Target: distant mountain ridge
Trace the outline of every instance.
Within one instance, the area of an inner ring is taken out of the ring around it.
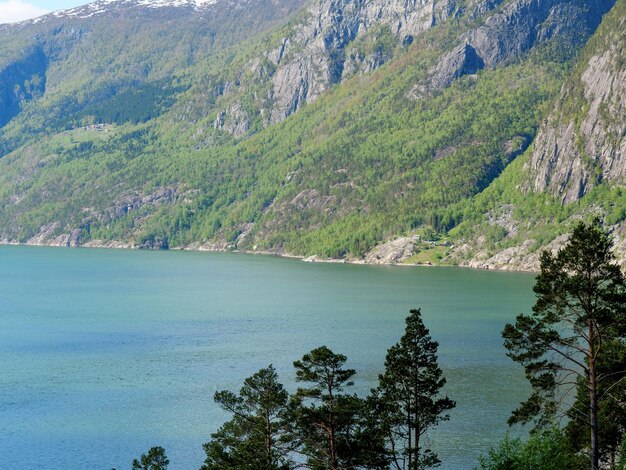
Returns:
[[[113,12],[127,10],[130,8],[174,8],[179,7],[192,8],[196,10],[200,10],[215,4],[221,0],[98,0],[76,7],[59,10],[46,14],[36,18],[19,22],[20,25],[36,24],[48,21],[54,18],[67,18],[84,19],[99,15],[108,14]]]
[[[573,217],[592,216],[585,199],[622,183],[623,127],[621,97],[624,85],[623,48],[619,35],[624,1],[600,0],[421,1],[275,0],[208,1],[176,0],[105,0],[15,25],[0,25],[0,238],[3,242],[245,250],[388,262],[448,262],[500,268],[533,268],[533,254],[566,230]],[[571,139],[564,109],[577,109],[577,102],[590,111]],[[516,217],[541,199],[542,208],[531,227],[520,229]],[[447,244],[429,245],[419,242],[431,230]],[[524,237],[535,241],[515,249]],[[572,84],[581,76],[587,88]],[[382,256],[377,249],[398,248]]]
[[[0,84],[0,123],[6,123],[16,115],[32,97],[46,96],[41,105],[48,106],[51,101],[67,98],[74,103],[76,94],[94,93],[92,97],[84,97],[84,102],[96,103],[111,98],[120,92],[165,78],[170,81],[174,72],[188,68],[214,51],[234,46],[288,18],[300,8],[303,0],[242,0],[236,3],[227,1],[157,0],[102,0],[81,7],[52,13],[30,21],[0,26],[0,73],[5,78]],[[62,114],[61,120],[74,117],[76,107],[71,103],[55,103],[53,108],[47,111],[50,115]],[[0,149],[9,147],[0,140]],[[51,130],[60,130],[57,125]],[[31,92],[34,83],[36,88]]]

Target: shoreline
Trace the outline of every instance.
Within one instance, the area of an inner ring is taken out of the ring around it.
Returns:
[[[290,259],[296,259],[308,263],[345,264],[371,266],[400,267],[412,268],[417,267],[449,267],[479,271],[505,272],[535,274],[539,271],[516,268],[505,269],[493,268],[482,268],[459,264],[406,263],[379,262],[375,263],[368,262],[363,259],[349,259],[321,258],[316,255],[306,256],[262,250],[250,250],[230,249],[218,247],[206,247],[202,245],[196,246],[192,245],[179,247],[159,248],[143,248],[127,243],[117,242],[97,243],[97,241],[71,245],[52,242],[48,243],[21,243],[12,241],[2,240],[0,246],[44,247],[61,248],[111,249],[116,250],[151,251],[177,251],[223,253],[244,254],[252,255],[271,256]]]

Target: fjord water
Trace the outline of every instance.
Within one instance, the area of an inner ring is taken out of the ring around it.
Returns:
[[[532,306],[532,275],[447,268],[384,267],[305,263],[295,260],[236,254],[15,247],[0,247],[0,463],[6,469],[129,469],[131,460],[155,445],[165,446],[173,469],[198,469],[204,459],[201,446],[226,418],[212,401],[216,389],[238,390],[244,378],[273,362],[287,388],[294,391],[292,361],[322,343],[349,357],[348,365],[358,370],[355,391],[367,393],[383,366],[386,350],[400,338],[409,308],[420,306],[433,337],[440,342],[440,361],[448,381],[445,392],[458,403],[449,420],[427,438],[443,460],[443,469],[467,469],[476,464],[477,456],[504,436],[508,414],[528,392],[520,369],[505,356],[500,333],[505,323]]]

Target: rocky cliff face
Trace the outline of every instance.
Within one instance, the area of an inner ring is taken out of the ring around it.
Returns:
[[[615,4],[612,0],[602,0],[590,2],[575,0],[515,0],[508,3],[489,17],[479,26],[462,35],[458,46],[443,57],[431,73],[432,77],[426,87],[418,85],[412,95],[419,96],[427,90],[440,90],[450,85],[453,80],[463,75],[472,74],[484,68],[493,68],[520,56],[535,46],[551,43],[558,48],[561,54],[570,55],[580,48],[594,32],[602,20],[602,16]]]
[[[456,206],[492,185],[505,166],[527,151],[546,105],[557,95],[566,73],[561,60],[571,58],[594,31],[614,0],[314,0],[290,23],[240,45],[237,41],[289,17],[305,0],[159,1],[156,9],[139,0],[104,0],[87,7],[14,26],[0,26],[0,109],[11,122],[0,127],[0,232],[6,242],[77,244],[118,241],[140,247],[248,248],[339,257],[351,254],[370,263],[401,263],[414,254],[416,243],[409,235],[424,224],[449,230],[477,213],[475,230],[450,249],[456,262],[478,267],[533,269],[540,250],[566,230],[539,237],[516,215],[516,200],[503,200],[516,190],[518,181],[496,188],[484,211]],[[592,45],[543,126],[527,171],[526,191],[550,190],[569,202],[600,182],[624,182],[624,13],[621,9],[599,44]],[[332,86],[329,97],[274,129],[267,129],[311,103]],[[131,109],[146,108],[146,117],[114,117]],[[105,123],[107,132],[94,132],[93,123]],[[357,77],[394,61],[370,77]],[[271,3],[277,17],[260,11]],[[460,76],[477,74],[450,87]],[[372,250],[373,244],[395,240]],[[342,244],[328,245],[344,236]]]
[[[563,86],[553,109],[541,125],[527,161],[521,168],[521,173],[513,179],[517,189],[530,197],[535,193],[548,193],[535,198],[542,205],[554,204],[560,208],[556,212],[567,215],[565,220],[551,221],[555,225],[550,231],[555,238],[545,238],[547,220],[539,218],[529,221],[514,215],[514,205],[510,206],[508,212],[502,205],[492,211],[500,213],[499,217],[485,215],[486,222],[493,227],[498,226],[506,232],[501,249],[481,236],[455,248],[453,255],[459,264],[477,268],[539,270],[539,254],[544,250],[556,251],[566,242],[568,229],[580,220],[596,216],[604,219],[615,243],[615,253],[622,266],[626,266],[626,221],[618,214],[608,214],[613,208],[620,210],[621,202],[584,198],[594,187],[615,188],[618,194],[626,181],[626,65],[624,61],[626,54],[626,2],[619,0],[604,18],[600,26],[583,51],[570,77]],[[511,247],[511,240],[518,240]]]
[[[535,143],[532,158],[527,168],[532,176],[525,189],[537,192],[548,191],[558,196],[565,203],[576,201],[586,194],[594,186],[604,181],[624,184],[626,180],[626,68],[624,61],[626,50],[626,16],[617,17],[615,28],[601,36],[600,44],[591,44],[586,59],[574,77],[564,85],[556,108],[542,125]]]
[[[270,98],[273,102],[269,123],[279,122],[303,105],[316,99],[322,91],[346,78],[352,72],[361,68],[358,62],[365,63],[364,69],[370,70],[384,64],[384,57],[376,56],[376,50],[362,56],[347,57],[346,52],[349,44],[372,28],[386,26],[396,40],[411,42],[413,36],[430,28],[454,14],[457,6],[453,0],[438,2],[409,0],[371,1],[323,0],[312,5],[307,12],[311,20],[292,37],[284,39],[280,47],[268,55],[278,68],[272,79]],[[346,68],[347,60],[351,60],[350,67]]]
[[[255,119],[264,127],[280,122],[306,104],[314,101],[327,89],[357,74],[370,72],[390,60],[396,47],[411,45],[417,35],[453,17],[477,22],[478,26],[460,34],[457,46],[438,60],[427,82],[416,84],[408,97],[417,98],[430,91],[442,90],[458,77],[475,73],[484,68],[491,68],[520,56],[534,46],[556,40],[576,50],[595,29],[614,0],[513,0],[500,7],[500,0],[472,0],[468,2],[421,0],[313,0],[295,23],[271,42],[268,50],[246,63],[238,76],[231,80],[222,80],[210,99],[218,104],[213,110],[202,104],[202,115],[213,114],[212,128],[240,138],[258,129]],[[136,32],[128,36],[126,43],[130,49],[146,47],[143,42],[150,42],[156,54],[164,57],[165,67],[146,67],[120,53],[108,63],[92,67],[78,64],[77,76],[95,75],[91,83],[98,83],[96,69],[115,67],[124,71],[124,80],[115,84],[116,93],[126,88],[167,74],[170,68],[178,68],[197,60],[204,48],[237,42],[245,30],[254,33],[288,17],[304,4],[305,0],[259,1],[240,0],[231,8],[227,2],[164,1],[148,5],[135,0],[102,1],[13,26],[0,25],[0,36],[22,34],[34,39],[33,50],[44,51],[41,58],[53,67],[36,75],[42,79],[33,81],[9,70],[14,80],[2,80],[6,88],[0,95],[0,128],[19,112],[24,101],[44,93],[46,80],[53,90],[57,83],[68,78],[57,74],[54,64],[60,60],[76,60],[71,51],[77,44],[77,54],[85,54],[89,43],[109,41],[102,34],[107,21],[128,22]],[[160,52],[164,44],[155,37],[170,37],[173,43],[190,43],[189,50],[171,57],[172,51]],[[34,56],[24,55],[16,67],[43,69]],[[25,82],[18,86],[22,91],[11,97],[8,89],[14,94],[15,80]],[[179,30],[183,25],[189,25],[189,35]],[[165,20],[168,24],[166,33],[162,26]]]
[[[571,55],[584,44],[600,23],[602,17],[613,5],[613,0],[594,0],[590,2],[582,0],[514,0],[499,8],[500,0],[461,2],[447,0],[442,2],[407,0],[318,0],[309,6],[304,21],[298,24],[263,58],[272,64],[272,72],[265,76],[260,72],[258,59],[253,60],[247,67],[256,85],[265,81],[269,82],[259,103],[266,103],[263,110],[264,126],[280,122],[307,103],[311,103],[328,88],[358,73],[372,71],[391,58],[384,48],[385,39],[394,46],[401,44],[408,46],[414,41],[415,36],[454,16],[477,20],[480,25],[460,35],[459,45],[439,59],[426,83],[418,83],[409,93],[409,98],[418,99],[426,93],[440,90],[450,85],[457,77],[475,73],[484,68],[492,68],[519,57],[536,45],[556,43]],[[240,137],[246,133],[254,117],[249,113],[241,113],[242,105],[231,105],[219,111],[215,127]],[[374,31],[379,37],[368,51],[359,51],[355,44]],[[238,86],[232,88],[230,93],[236,93],[253,84],[238,80]]]
[[[383,41],[387,39],[396,44],[410,45],[416,35],[461,12],[455,0],[445,0],[441,2],[426,0],[316,0],[310,4],[302,19],[281,38],[274,48],[266,53],[263,58],[272,64],[272,71],[267,77],[260,73],[259,59],[252,60],[246,67],[255,82],[240,82],[230,92],[237,93],[243,89],[266,81],[266,95],[259,100],[269,104],[264,111],[264,126],[280,122],[306,104],[314,101],[323,91],[359,72],[368,72],[380,66],[391,57],[385,53]],[[227,131],[242,129],[241,105],[234,108],[221,110],[215,128]],[[374,31],[380,34],[368,50],[360,51],[349,47],[357,40]],[[486,8],[481,2],[475,9]],[[236,125],[228,124],[236,120]]]

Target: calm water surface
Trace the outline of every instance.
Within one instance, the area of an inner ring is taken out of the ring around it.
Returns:
[[[532,275],[443,268],[408,268],[318,264],[254,255],[15,247],[0,247],[0,463],[6,469],[129,469],[131,460],[155,445],[165,446],[173,470],[199,468],[203,461],[202,445],[226,418],[211,400],[216,389],[238,390],[244,378],[273,362],[287,388],[294,390],[292,362],[314,347],[324,344],[349,357],[349,366],[358,369],[356,391],[365,392],[374,385],[387,349],[400,338],[409,308],[420,306],[433,337],[440,342],[440,361],[448,381],[445,392],[458,403],[450,419],[428,437],[447,469],[471,469],[479,455],[501,438],[510,412],[528,392],[521,371],[504,354],[500,333],[505,323],[532,306]]]

